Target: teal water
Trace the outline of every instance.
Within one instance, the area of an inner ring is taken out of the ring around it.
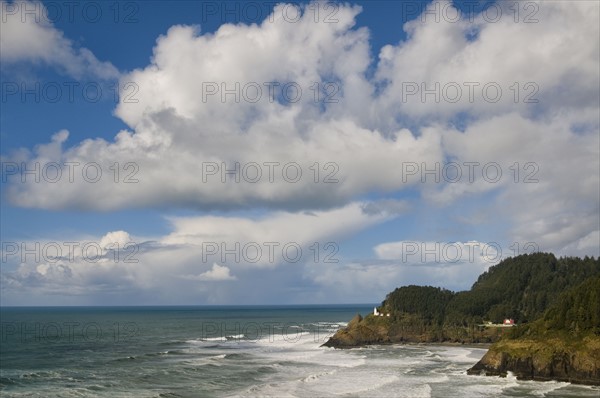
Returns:
[[[518,381],[513,377],[504,378],[467,376],[464,372],[486,352],[478,348],[431,346],[380,346],[351,350],[337,350],[319,347],[329,336],[357,313],[367,314],[373,305],[349,305],[345,306],[149,307],[0,308],[0,397],[210,397],[243,396],[300,397],[326,396],[419,397],[512,397],[535,396],[562,397],[598,397],[600,389],[553,382],[544,383]]]

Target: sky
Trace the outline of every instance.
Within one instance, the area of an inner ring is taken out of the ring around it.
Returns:
[[[1,232],[0,305],[173,305],[378,303],[397,286],[413,284],[439,286],[456,291],[470,288],[480,274],[507,257],[539,251],[565,256],[600,256],[600,2],[576,1],[453,1],[269,2],[167,1],[71,2],[0,1],[0,54]]]

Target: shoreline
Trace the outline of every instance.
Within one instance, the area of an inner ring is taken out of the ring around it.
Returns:
[[[478,348],[479,349],[489,349],[492,345],[494,343],[457,343],[447,342],[443,342],[441,343],[415,343],[418,345],[436,346],[453,347]]]
[[[427,346],[431,347],[435,346],[444,347],[459,347],[470,348],[485,349],[489,350],[493,343],[465,343],[443,342],[410,342],[394,342],[384,343],[370,344],[358,345],[350,347],[331,347],[321,344],[320,347],[330,348],[338,350],[349,350],[353,349],[381,346]]]

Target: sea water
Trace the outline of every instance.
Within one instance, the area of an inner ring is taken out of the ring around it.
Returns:
[[[373,305],[288,306],[134,307],[112,307],[0,308],[0,397],[228,397],[249,396],[272,397],[527,397],[599,397],[600,388],[557,382],[518,381],[515,377],[502,378],[466,375],[466,371],[484,355],[485,349],[460,346],[408,345],[374,346],[343,351],[320,346],[323,342],[357,313],[368,314]]]

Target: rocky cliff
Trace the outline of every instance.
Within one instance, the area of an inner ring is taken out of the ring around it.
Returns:
[[[363,317],[358,313],[348,324],[345,328],[339,330],[322,346],[338,348],[353,348],[371,344],[382,344],[391,343],[386,326],[369,324],[363,321]]]
[[[466,372],[471,375],[504,376],[510,371],[519,379],[537,380],[541,381],[554,380],[581,384],[600,385],[600,337],[589,337],[576,344],[565,344],[564,339],[551,339],[544,341],[528,340],[504,341],[494,344],[480,361]]]
[[[591,277],[579,285],[563,293],[557,302],[548,309],[542,318],[516,329],[502,340],[493,345],[482,359],[468,371],[469,374],[504,375],[509,371],[521,379],[554,380],[583,384],[600,385],[600,277]]]
[[[468,326],[446,326],[434,325],[427,322],[419,315],[411,314],[403,314],[402,316],[384,317],[379,317],[371,315],[364,317],[356,315],[345,328],[339,330],[322,346],[337,348],[353,348],[376,344],[413,343],[460,343],[464,344],[491,343],[499,340],[509,330]]]
[[[553,380],[584,384],[600,385],[600,259],[557,258],[548,254],[539,254],[506,260],[490,269],[479,278],[470,291],[455,293],[435,287],[407,286],[398,288],[389,294],[377,310],[386,316],[367,315],[363,318],[359,314],[344,328],[335,333],[323,346],[338,348],[351,348],[374,344],[413,343],[493,343],[488,352],[468,373],[505,376],[510,371],[520,379]],[[488,320],[498,323],[503,314],[516,318],[517,327],[489,327]]]

